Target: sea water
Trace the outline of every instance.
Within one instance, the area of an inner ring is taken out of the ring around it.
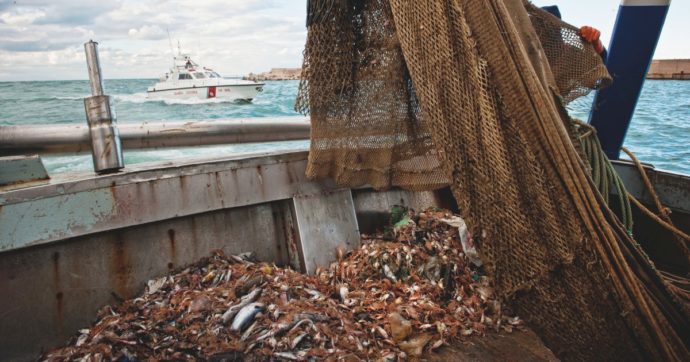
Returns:
[[[131,80],[105,80],[106,94],[113,96],[118,123],[169,120],[198,120],[228,118],[299,116],[293,109],[298,87],[298,81],[269,81],[251,103],[235,103],[216,99],[202,100],[155,100],[146,98],[146,88],[156,82],[151,79],[135,79]],[[624,145],[635,153],[639,159],[661,169],[690,174],[690,81],[650,81],[646,82]],[[83,98],[89,96],[89,85],[87,81],[35,81],[31,82],[0,82],[0,125],[53,124],[86,123],[83,102]],[[244,152],[288,150],[308,148],[308,140],[262,143],[212,146],[158,150],[124,151],[126,166],[138,163],[209,155],[218,156]],[[42,157],[50,174],[78,170],[92,170],[91,155],[53,155]],[[575,101],[568,106],[573,117],[587,120],[592,101],[591,95]]]

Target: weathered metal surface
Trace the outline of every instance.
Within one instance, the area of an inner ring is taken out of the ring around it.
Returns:
[[[98,52],[98,43],[91,40],[84,44],[85,53],[86,57],[88,74],[90,83],[90,87],[92,96],[101,96],[105,94],[104,91],[103,81]]]
[[[121,142],[114,113],[112,109],[113,105],[110,96],[92,96],[84,99],[84,105],[89,131],[94,169],[95,172],[100,174],[114,172],[118,171],[124,167],[124,161]]]
[[[152,121],[140,123],[118,123],[118,129],[123,148],[127,150],[239,143],[280,141],[309,139],[310,126],[308,117],[266,117],[261,118],[167,121]],[[81,153],[90,152],[89,129],[86,125],[77,124],[47,125],[28,125],[0,126],[0,156],[37,153],[43,154],[56,153]]]
[[[90,40],[84,44],[92,96],[84,98],[84,105],[90,137],[93,163],[95,172],[100,174],[116,172],[124,167],[122,148],[111,98],[104,93],[103,80],[98,53],[97,43]]]
[[[395,190],[380,193],[364,188],[352,191],[339,189],[329,182],[311,182],[304,177],[307,152],[242,155],[214,160],[188,160],[131,167],[121,174],[98,176],[88,173],[56,176],[45,185],[15,190],[0,189],[0,243],[5,251],[0,253],[0,289],[6,292],[0,300],[0,360],[25,359],[35,357],[39,350],[63,343],[74,331],[89,325],[99,307],[139,293],[147,280],[198,259],[219,248],[231,253],[255,251],[260,259],[312,272],[318,265],[326,266],[334,259],[336,246],[355,247],[359,242],[359,222],[375,229],[386,222],[391,205],[404,205],[418,210],[428,206],[446,206],[452,202],[447,191],[417,193]],[[687,177],[649,170],[663,201],[674,207],[676,220],[685,220],[690,184]],[[644,194],[636,171],[629,165],[617,165],[633,194]]]
[[[9,250],[42,240],[53,240],[73,236],[92,229],[100,223],[118,212],[115,199],[110,191],[105,189],[92,190],[94,191],[70,194],[3,206],[0,210],[0,251]]]
[[[76,238],[62,240],[57,243],[0,254],[0,287],[3,296],[0,300],[0,361],[35,359],[39,352],[64,343],[79,329],[88,326],[94,319],[99,308],[126,298],[131,298],[142,291],[146,281],[210,255],[213,250],[220,249],[229,254],[255,252],[260,260],[273,261],[282,266],[289,263],[281,210],[291,210],[290,200],[276,202],[223,210],[153,223],[132,226],[124,229]]]
[[[377,192],[371,189],[359,189],[353,191],[353,197],[360,231],[364,233],[371,233],[385,225],[390,221],[390,211],[392,207],[397,205],[406,207],[420,211],[429,207],[440,207],[443,201],[439,199],[439,194],[432,192],[413,192],[395,189],[384,192]]]
[[[188,165],[129,171],[114,175],[94,177],[73,181],[55,179],[48,185],[0,193],[0,251],[41,244],[48,242],[151,222],[227,208],[243,206],[289,198],[296,194],[313,194],[333,187],[326,183],[311,182],[305,179],[306,156],[304,152],[271,156],[231,159]]]
[[[341,248],[345,251],[360,246],[360,239],[352,194],[349,189],[341,189],[325,194],[321,193],[315,194],[297,195],[293,199],[300,240],[302,262],[307,273],[313,273],[317,267],[327,267],[336,257],[337,248]]]
[[[690,176],[672,173],[655,169],[647,166],[646,171],[662,203],[673,210],[684,213],[690,214]],[[634,196],[639,199],[644,203],[649,204],[653,203],[651,196],[645,187],[640,174],[636,167],[628,162],[622,161],[614,161],[614,167],[620,176],[628,191]]]
[[[0,185],[7,185],[21,183],[25,183],[48,179],[49,177],[45,168],[39,156],[34,155],[32,156],[18,156],[0,157]]]

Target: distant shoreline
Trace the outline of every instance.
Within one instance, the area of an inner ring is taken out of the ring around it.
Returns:
[[[270,71],[256,74],[254,73],[250,73],[242,78],[245,80],[260,81],[267,81],[290,80],[301,80],[301,68],[272,68]]]
[[[646,77],[647,79],[662,80],[690,80],[690,59],[656,59],[652,61]]]

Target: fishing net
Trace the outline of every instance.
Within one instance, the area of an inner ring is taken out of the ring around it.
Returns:
[[[560,358],[578,360],[662,359],[667,360],[688,360],[689,317],[666,284],[608,207],[589,176],[573,137],[563,104],[611,81],[595,50],[577,36],[577,30],[527,3],[516,0],[449,0],[427,1],[383,0],[310,0],[308,8],[308,36],[297,108],[311,116],[312,134],[307,175],[314,178],[330,177],[343,186],[371,185],[377,188],[396,186],[414,190],[431,190],[448,184],[473,234],[488,272],[494,277],[498,293],[512,304]]]

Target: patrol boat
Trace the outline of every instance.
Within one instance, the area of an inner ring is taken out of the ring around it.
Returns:
[[[147,93],[148,98],[198,99],[208,99],[215,98],[232,101],[251,101],[263,88],[264,84],[251,81],[224,78],[214,70],[200,65],[191,59],[190,55],[181,53],[173,57],[174,64],[170,71],[161,77],[159,82],[148,88]]]

